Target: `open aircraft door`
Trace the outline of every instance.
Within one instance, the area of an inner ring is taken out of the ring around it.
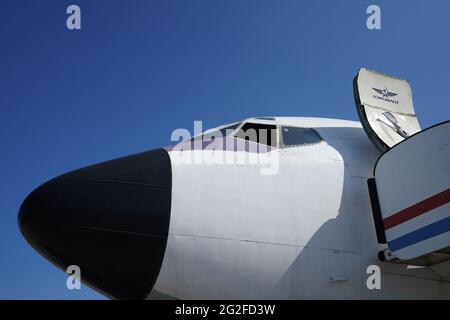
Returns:
[[[450,276],[450,120],[421,131],[413,108],[411,89],[407,81],[366,70],[361,69],[354,81],[354,91],[357,110],[363,126],[370,139],[383,153],[376,162],[374,169],[374,177],[368,180],[369,191],[376,230],[379,243],[386,243],[388,248],[381,252],[380,259],[430,266],[443,276]]]
[[[408,137],[421,130],[413,106],[411,87],[407,81],[362,68],[358,73],[354,80],[354,92],[357,110],[359,117],[364,129],[373,143],[382,153]]]
[[[374,181],[369,181],[369,189],[372,197],[377,197],[379,215],[381,220],[386,242],[393,256],[403,260],[411,260],[433,252],[439,252],[440,256],[434,255],[435,261],[428,260],[426,264],[432,264],[450,258],[450,120],[429,128],[418,133],[395,146],[379,158],[374,169]]]

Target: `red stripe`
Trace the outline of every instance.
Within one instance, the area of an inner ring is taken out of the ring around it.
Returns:
[[[408,220],[412,219],[429,211],[436,208],[446,204],[446,203],[450,202],[450,188],[446,190],[424,200],[413,205],[394,214],[383,220],[385,230],[389,229]]]

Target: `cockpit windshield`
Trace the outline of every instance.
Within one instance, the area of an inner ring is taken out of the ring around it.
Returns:
[[[211,129],[206,131],[200,135],[199,135],[191,139],[194,140],[198,140],[200,139],[205,141],[209,141],[212,139],[229,136],[229,135],[233,134],[236,129],[240,126],[241,122],[237,122],[231,124],[220,127],[217,129]]]

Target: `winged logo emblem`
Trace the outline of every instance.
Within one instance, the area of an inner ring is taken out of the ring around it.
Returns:
[[[379,94],[380,94],[387,98],[397,96],[398,94],[391,92],[385,87],[386,88],[382,89],[372,88],[373,90]]]

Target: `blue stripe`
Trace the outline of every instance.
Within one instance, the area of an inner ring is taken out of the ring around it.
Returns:
[[[388,245],[391,251],[396,251],[402,249],[406,247],[414,244],[428,239],[446,232],[450,231],[450,216],[439,221],[433,223],[424,227],[407,234],[388,242]]]

